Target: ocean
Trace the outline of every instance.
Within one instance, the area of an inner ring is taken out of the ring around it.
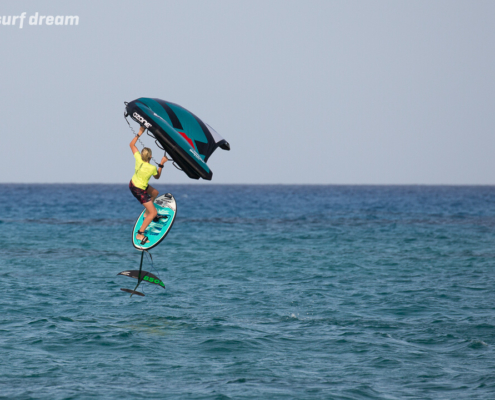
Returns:
[[[495,399],[495,186],[398,186],[156,185],[161,193],[171,192],[177,200],[177,219],[165,240],[150,252],[153,258],[145,261],[143,268],[159,275],[167,289],[143,282],[140,287],[146,297],[131,297],[119,288],[134,288],[137,280],[117,275],[121,271],[139,268],[140,254],[131,244],[131,230],[141,208],[125,185],[25,185],[0,184],[0,226],[2,233],[0,252],[0,399],[490,399]]]

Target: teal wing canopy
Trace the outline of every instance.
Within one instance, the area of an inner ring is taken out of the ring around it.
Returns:
[[[230,150],[230,144],[218,134],[214,129],[188,110],[174,103],[155,98],[140,98],[126,104],[126,116],[128,115],[137,122],[148,129],[162,148],[166,151],[179,166],[190,178],[211,180],[213,174],[207,164],[209,158],[215,150],[219,147],[225,150]]]

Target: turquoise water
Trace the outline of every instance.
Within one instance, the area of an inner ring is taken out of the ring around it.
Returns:
[[[133,221],[142,210],[125,185],[0,185],[0,226],[3,232],[0,253],[0,399],[487,399],[495,399],[495,187],[235,186],[191,185],[158,186],[161,193],[172,192],[177,200],[178,216],[166,240],[152,251],[155,271],[165,283],[167,290],[145,283],[140,286],[147,296],[131,298],[119,288],[133,288],[137,281],[116,274],[139,266],[140,253],[131,246]]]

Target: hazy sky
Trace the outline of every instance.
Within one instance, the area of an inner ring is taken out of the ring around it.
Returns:
[[[230,153],[217,148],[208,163],[213,171],[213,183],[428,184],[495,184],[495,43],[495,1],[287,1],[222,1],[2,1],[0,16],[27,15],[23,28],[0,25],[1,75],[0,113],[2,146],[0,182],[27,182],[128,183],[135,163],[128,145],[133,136],[123,118],[124,102],[141,97],[155,97],[181,104],[213,127],[232,145]],[[37,12],[41,15],[79,15],[79,26],[29,26],[26,19]],[[197,183],[168,164],[159,183]]]

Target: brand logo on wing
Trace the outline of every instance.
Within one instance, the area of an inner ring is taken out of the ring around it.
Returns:
[[[136,120],[140,122],[148,129],[153,126],[148,122],[140,115],[135,112],[134,111],[133,116]]]
[[[195,150],[191,149],[189,149],[190,151],[194,156],[196,158],[201,162],[204,162],[197,152]]]

